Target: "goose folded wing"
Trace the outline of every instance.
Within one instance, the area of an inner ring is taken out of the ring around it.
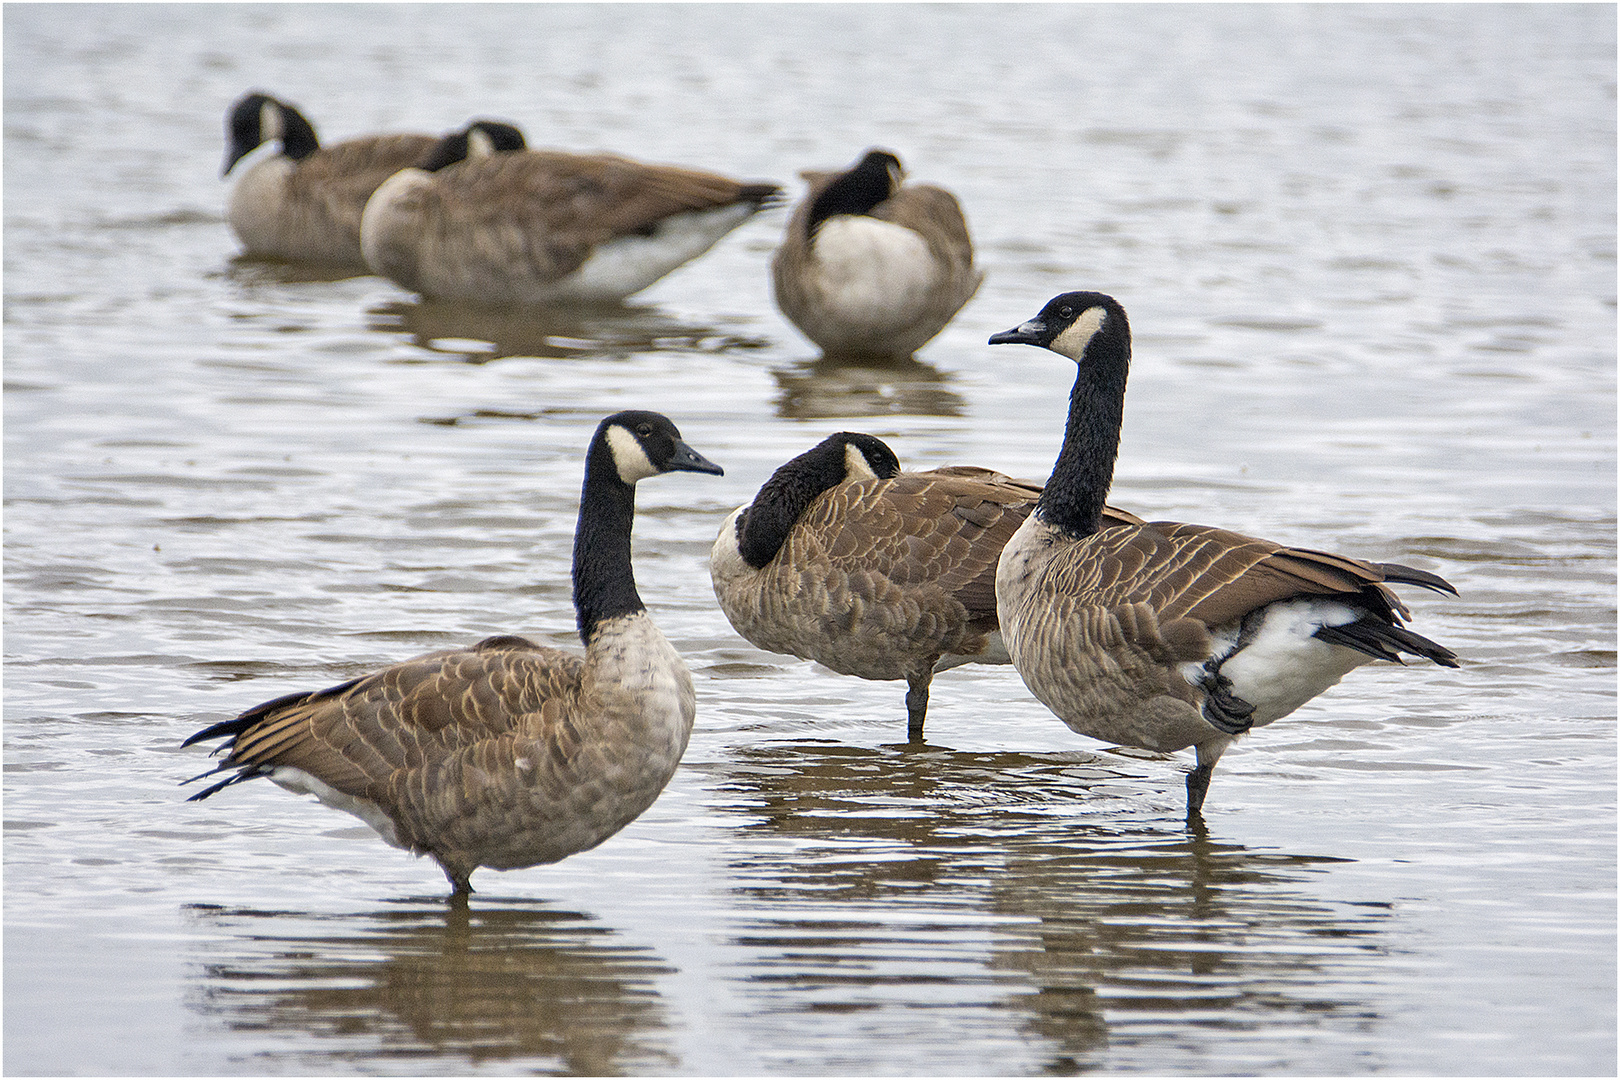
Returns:
[[[515,732],[537,735],[563,722],[577,693],[582,658],[575,654],[541,647],[520,638],[495,638],[470,649],[428,654],[329,690],[285,697],[256,708],[230,724],[240,727],[225,766],[264,770],[284,766],[296,767],[349,796],[384,800],[390,780],[399,772],[422,768],[470,746]]]
[[[1177,523],[1153,523],[1141,529],[1106,530],[1091,538],[1097,556],[1082,566],[1093,578],[1085,585],[1111,601],[1144,602],[1154,609],[1163,623],[1188,616],[1212,627],[1231,622],[1266,604],[1300,595],[1354,595],[1387,616],[1405,615],[1405,607],[1382,583],[1386,576],[1378,566],[1347,557],[1284,546],[1221,529]]]
[[[306,192],[305,198],[322,201],[330,218],[359,234],[361,215],[372,192],[393,174],[420,161],[437,143],[431,135],[400,134],[355,139],[330,146],[303,160],[288,180],[292,193]]]

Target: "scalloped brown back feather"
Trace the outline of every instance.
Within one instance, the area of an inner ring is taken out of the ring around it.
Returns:
[[[777,555],[765,567],[714,583],[721,606],[737,631],[761,648],[816,661],[840,673],[875,680],[907,679],[912,738],[920,738],[929,682],[942,657],[983,660],[997,628],[995,576],[1001,550],[1034,508],[1042,487],[992,470],[969,466],[952,466],[889,478],[848,482],[825,491],[803,512]],[[1110,508],[1111,519],[1123,525],[1140,519]]]
[[[595,247],[619,236],[645,235],[666,218],[682,213],[715,209],[742,202],[760,204],[777,190],[773,185],[748,184],[715,174],[682,167],[645,164],[611,154],[584,155],[552,150],[526,150],[467,161],[441,171],[423,203],[422,218],[447,233],[497,228],[510,233],[508,243],[522,243],[537,271],[560,278],[581,266]]]
[[[1163,623],[1188,616],[1212,627],[1231,622],[1264,605],[1298,595],[1356,595],[1386,616],[1405,616],[1406,608],[1384,584],[1387,575],[1381,565],[1310,549],[1293,548],[1218,528],[1174,522],[1151,522],[1140,528],[1123,530],[1107,528],[1075,544],[1050,571],[1051,588],[1092,596],[1098,604],[1146,603]]]

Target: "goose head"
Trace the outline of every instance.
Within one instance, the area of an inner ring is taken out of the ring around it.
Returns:
[[[227,114],[226,125],[227,155],[221,176],[228,175],[236,163],[265,142],[281,141],[283,155],[294,160],[301,160],[319,149],[319,142],[313,127],[296,108],[260,92],[251,92],[238,100]]]
[[[777,469],[761,488],[752,503],[735,518],[735,535],[741,557],[756,570],[773,561],[800,516],[821,493],[847,482],[893,478],[901,472],[898,458],[886,443],[872,435],[853,432],[837,432]]]
[[[518,126],[499,121],[480,119],[472,122],[464,129],[444,135],[417,167],[425,171],[434,172],[461,161],[486,157],[499,153],[513,152],[526,149],[526,140]]]
[[[1113,346],[1109,351],[1116,354],[1122,352],[1128,360],[1130,348],[1130,329],[1124,310],[1112,297],[1098,292],[1076,291],[1062,294],[1049,301],[1035,317],[1011,329],[992,335],[989,344],[1019,343],[1046,348],[1081,363],[1094,348],[1100,352],[1103,346]]]
[[[990,337],[989,344],[1019,343],[1041,347],[1072,359],[1077,365],[1062,448],[1033,516],[1073,536],[1087,536],[1100,530],[1117,456],[1123,420],[1123,406],[1131,352],[1130,329],[1123,309],[1112,297],[1096,292],[1077,291],[1062,294],[1050,300],[1034,318]]]
[[[886,443],[872,435],[852,432],[840,432],[825,439],[805,455],[825,457],[830,471],[841,464],[843,472],[841,480],[847,482],[870,479],[886,479],[899,475],[900,466],[897,456]]]
[[[602,444],[609,457],[613,471],[624,484],[633,485],[639,480],[669,472],[680,471],[723,475],[723,469],[698,453],[685,442],[673,422],[661,414],[643,410],[628,410],[605,418],[599,426],[592,445]]]
[[[808,223],[812,235],[826,218],[840,214],[865,215],[899,191],[904,181],[904,170],[898,157],[890,151],[872,148],[851,168],[835,177],[817,197],[811,207]]]

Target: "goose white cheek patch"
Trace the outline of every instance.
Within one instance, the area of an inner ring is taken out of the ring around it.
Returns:
[[[846,479],[852,481],[876,479],[877,474],[863,453],[855,445],[845,445],[845,457]]]
[[[607,439],[620,478],[627,484],[634,484],[638,481],[658,474],[659,470],[654,467],[638,440],[625,428],[616,425],[608,428]]]
[[[1065,356],[1076,357],[1082,356],[1090,341],[1102,327],[1107,313],[1103,307],[1093,307],[1084,312],[1067,328],[1052,341],[1051,348]]]

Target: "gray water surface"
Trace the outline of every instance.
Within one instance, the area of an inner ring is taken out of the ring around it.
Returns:
[[[1611,1074],[1615,1072],[1615,14],[1611,5],[1007,6],[6,6],[5,19],[5,1071],[14,1074],[507,1073],[818,1074],[1258,1073]],[[1068,732],[1005,669],[961,668],[936,679],[925,748],[904,745],[902,685],[862,682],[747,646],[715,607],[705,561],[718,524],[784,460],[840,428],[879,434],[915,469],[960,462],[1042,477],[1056,454],[1073,367],[1057,355],[983,343],[1073,287],[1110,291],[1129,309],[1137,341],[1114,503],[1150,518],[1190,520],[1442,573],[1461,596],[1410,595],[1415,627],[1463,656],[1460,670],[1374,665],[1226,754],[1199,831],[1184,823],[1182,757],[1117,752]],[[826,364],[774,311],[767,267],[787,214],[763,215],[617,312],[494,313],[422,302],[384,281],[243,261],[222,219],[223,110],[250,87],[297,101],[329,140],[379,130],[450,130],[476,114],[517,120],[535,145],[601,149],[784,183],[883,145],[962,198],[988,278],[978,297],[912,362],[877,369]],[[725,477],[677,475],[640,485],[635,563],[642,596],[695,673],[700,716],[683,768],[651,811],[601,847],[551,867],[477,875],[469,909],[450,908],[437,868],[384,845],[356,821],[259,782],[189,805],[177,783],[209,765],[187,734],[278,694],[328,685],[423,651],[510,631],[573,647],[568,563],[584,443],[602,415],[628,406],[665,410]]]

